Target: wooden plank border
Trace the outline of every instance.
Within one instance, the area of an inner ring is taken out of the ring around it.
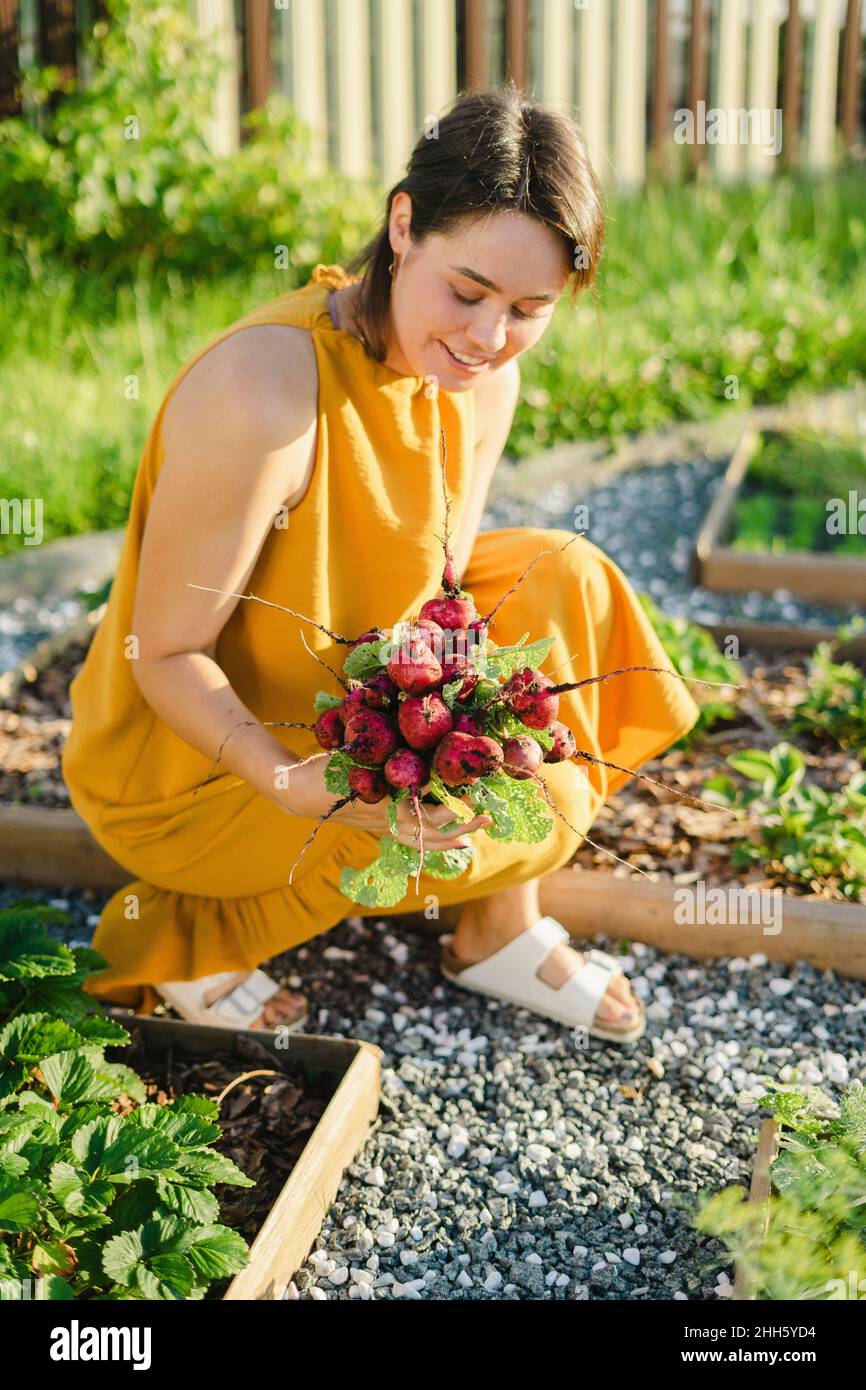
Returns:
[[[755,1227],[753,1236],[755,1247],[759,1248],[766,1236],[769,1219],[770,1198],[772,1194],[771,1167],[779,1153],[781,1128],[778,1122],[772,1116],[763,1120],[759,1132],[758,1142],[748,1200],[748,1204],[754,1211]],[[751,1282],[747,1259],[737,1260],[733,1297],[736,1301],[748,1301],[754,1299],[750,1287]]]
[[[307,1034],[289,1034],[287,1049],[276,1049],[278,1035],[256,1030],[238,1030],[137,1015],[111,1008],[107,1011],[123,1023],[136,1024],[145,1046],[157,1054],[172,1048],[191,1056],[212,1057],[217,1051],[236,1053],[244,1040],[273,1050],[280,1061],[291,1061],[304,1069],[340,1073],[340,1080],[303,1151],[251,1245],[248,1265],[233,1278],[224,1296],[224,1301],[280,1300],[291,1279],[307,1257],[347,1167],[353,1162],[378,1115],[381,1086],[382,1050],[364,1041]]]
[[[541,881],[541,911],[557,918],[573,937],[580,939],[613,932],[665,952],[677,952],[698,960],[763,953],[770,960],[788,963],[803,961],[854,979],[866,979],[866,906],[825,900],[817,897],[782,895],[781,931],[766,934],[761,922],[681,925],[674,920],[677,887],[671,880],[648,881],[638,876],[620,878],[601,871],[588,871],[568,865]],[[743,884],[729,883],[723,889],[743,890]]]

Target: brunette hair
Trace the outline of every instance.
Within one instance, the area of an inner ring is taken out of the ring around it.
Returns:
[[[562,237],[575,268],[569,278],[572,302],[594,281],[604,241],[604,216],[599,188],[579,127],[567,116],[524,97],[512,81],[499,88],[461,94],[435,125],[416,142],[404,177],[388,192],[386,213],[379,231],[345,267],[350,274],[362,273],[353,316],[366,351],[380,363],[385,358],[389,333],[392,253],[388,232],[391,207],[394,195],[405,190],[412,198],[411,236],[418,243],[433,234],[445,234],[461,221],[489,211],[518,210],[538,220]]]

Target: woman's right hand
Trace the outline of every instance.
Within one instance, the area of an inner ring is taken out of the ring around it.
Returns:
[[[280,794],[280,803],[291,815],[319,820],[339,798],[325,786],[324,773],[330,754],[324,751],[291,766],[287,774],[288,788]],[[469,835],[493,823],[489,815],[478,815],[445,834],[440,827],[454,823],[455,815],[446,805],[420,802],[425,851],[469,847]],[[330,821],[369,831],[377,836],[390,833],[385,801],[370,805],[356,799],[329,817]],[[410,799],[405,797],[397,804],[398,842],[418,848],[418,824]]]

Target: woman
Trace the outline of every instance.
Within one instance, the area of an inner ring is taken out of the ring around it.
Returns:
[[[488,612],[542,548],[562,547],[570,532],[515,528],[478,533],[489,482],[508,435],[519,390],[518,357],[540,341],[566,284],[575,295],[593,281],[604,240],[598,186],[575,126],[508,88],[462,96],[414,150],[406,176],[390,192],[382,228],[349,268],[318,265],[309,284],[247,314],[194,356],[173,380],[150,432],[134,488],[127,535],[105,616],[72,691],[73,724],[63,766],[72,801],[106,851],[138,878],[106,904],[93,943],[110,964],[91,988],[101,997],[153,1007],[155,986],[192,1018],[212,1007],[256,1026],[296,1025],[306,1016],[303,996],[278,988],[254,967],[336,924],[350,908],[338,887],[341,869],[370,862],[388,822],[382,805],[350,804],[323,823],[288,885],[289,870],[333,796],[323,782],[324,754],[308,730],[263,725],[310,720],[315,690],[337,688],[311,651],[332,664],[344,654],[319,628],[239,595],[253,594],[350,635],[415,614],[441,583],[443,508],[439,430],[444,429],[456,568],[481,613]],[[408,912],[435,894],[441,905],[464,905],[442,961],[448,977],[566,1022],[579,1005],[599,1035],[627,1041],[643,1031],[644,1012],[611,957],[593,951],[589,960],[565,944],[563,930],[539,912],[539,880],[569,860],[602,803],[627,778],[592,764],[583,777],[567,762],[543,765],[543,777],[562,815],[541,844],[502,844],[482,833],[490,818],[476,815],[456,834],[446,807],[428,806],[425,849],[473,844],[473,862],[458,880],[422,879],[391,912]],[[586,539],[542,558],[496,616],[496,643],[554,635],[547,666],[562,682],[626,665],[670,666],[622,572]],[[678,681],[644,673],[589,687],[561,701],[561,715],[584,750],[632,768],[668,747],[694,723],[697,707]],[[404,800],[399,811],[399,840],[412,844],[414,823]]]

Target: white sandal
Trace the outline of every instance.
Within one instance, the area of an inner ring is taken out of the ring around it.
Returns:
[[[556,945],[570,941],[569,932],[552,917],[545,916],[490,956],[475,964],[462,966],[452,952],[453,934],[442,936],[442,972],[449,981],[464,988],[523,1007],[571,1028],[583,1028],[592,1036],[611,1042],[623,1043],[638,1040],[646,1030],[646,1013],[642,1001],[638,999],[639,1017],[635,1023],[619,1029],[611,1025],[594,1024],[595,1015],[612,979],[623,972],[616,958],[609,953],[593,948],[583,952],[586,961],[558,988],[547,984],[536,972]]]
[[[224,972],[190,981],[163,982],[153,987],[181,1017],[189,1021],[205,1025],[229,1027],[237,1029],[252,1028],[263,1014],[263,1007],[282,987],[258,968],[245,975],[241,972]],[[302,1029],[308,1019],[308,1011],[301,1017],[288,1023],[275,1025],[290,1032]],[[226,989],[211,1004],[206,1003],[206,997],[223,984]]]

